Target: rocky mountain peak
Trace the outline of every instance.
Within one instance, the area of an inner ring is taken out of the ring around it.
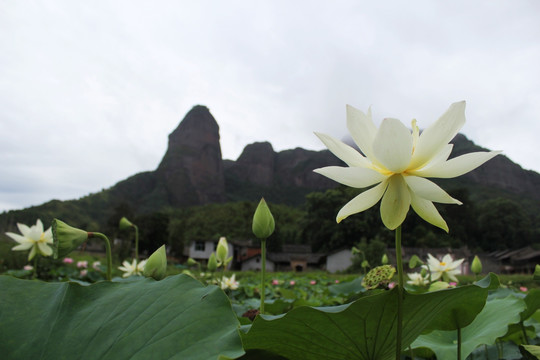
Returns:
[[[219,126],[207,107],[198,104],[189,111],[179,125],[169,136],[168,148],[156,172],[159,181],[165,185],[172,206],[188,206],[223,201],[225,189],[221,149],[220,144]]]

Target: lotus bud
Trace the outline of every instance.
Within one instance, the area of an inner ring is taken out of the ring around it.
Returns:
[[[119,222],[119,226],[120,230],[124,230],[132,228],[135,225],[129,221],[126,217],[122,217]]]
[[[540,280],[540,265],[536,264],[535,266],[535,270],[533,275],[533,279],[536,280]]]
[[[266,239],[274,232],[275,226],[275,222],[271,212],[266,203],[263,197],[262,198],[254,214],[252,225],[252,230],[255,236],[260,239]]]
[[[154,278],[155,280],[159,280],[163,279],[166,275],[167,267],[167,262],[165,245],[163,245],[158,249],[148,258],[144,267],[143,274],[145,276]]]
[[[212,272],[214,272],[217,268],[218,266],[216,257],[215,253],[213,253],[209,256],[211,257],[208,259],[207,269]]]
[[[426,268],[422,267],[422,269],[420,271],[421,276],[424,277],[426,276],[428,272]]]
[[[60,220],[54,219],[52,223],[53,245],[53,255],[55,259],[66,256],[67,255],[78,247],[89,238],[90,234],[86,231],[72,227]]]
[[[351,251],[353,256],[354,255],[361,253],[361,252],[357,247],[353,246]]]
[[[471,271],[475,274],[477,275],[481,273],[482,271],[482,264],[478,256],[476,254],[471,265]]]
[[[389,260],[387,254],[383,254],[381,261],[382,265],[384,265],[388,264]]]
[[[228,245],[227,241],[225,237],[221,237],[219,240],[216,250],[216,257],[218,264],[224,264],[227,262],[228,252]]]
[[[363,260],[361,264],[362,269],[363,268],[366,268],[370,266],[368,261],[367,260]]]
[[[424,264],[417,255],[414,255],[410,258],[409,263],[409,268],[412,269],[416,267]]]
[[[198,265],[198,262],[192,258],[188,258],[187,263],[188,266],[190,267]]]

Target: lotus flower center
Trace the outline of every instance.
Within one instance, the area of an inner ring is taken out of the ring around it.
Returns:
[[[440,262],[440,266],[446,266],[446,263],[444,262]]]

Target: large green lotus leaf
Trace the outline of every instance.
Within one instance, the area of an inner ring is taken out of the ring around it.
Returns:
[[[513,296],[502,299],[499,298],[488,301],[480,314],[476,317],[472,323],[461,330],[461,358],[465,359],[474,349],[480,345],[485,344],[489,345],[495,343],[496,339],[506,334],[509,324],[513,324],[520,321],[520,313],[525,309],[525,305],[524,301]],[[426,347],[430,349],[435,353],[438,360],[457,359],[457,330],[451,331],[444,331],[436,330],[431,333],[419,336],[411,346],[413,348]]]
[[[540,289],[531,289],[526,296],[524,300],[526,304],[526,310],[521,313],[521,320],[523,321],[527,319],[533,315],[540,307]]]
[[[0,300],[0,354],[7,359],[129,359],[216,359],[220,356],[236,359],[244,353],[238,331],[238,322],[226,295],[215,286],[205,286],[187,275],[176,275],[157,282],[151,279],[120,283],[102,282],[85,287],[72,282],[52,283],[16,279],[8,276],[0,276],[0,286],[2,293]]]
[[[391,359],[395,356],[395,343],[398,293],[396,288],[392,290],[365,297],[346,305],[316,308],[310,307],[298,307],[281,316],[258,316],[251,326],[247,326],[242,336],[245,350],[255,349],[264,350],[289,359]],[[432,322],[440,323],[440,320],[459,307],[469,307],[471,303],[475,303],[477,298],[484,302],[487,296],[489,279],[485,286],[473,285],[418,295],[405,294],[404,303],[403,335],[402,344],[405,349]]]
[[[540,359],[540,346],[534,345],[520,345],[520,350],[525,359],[530,360],[535,360]]]

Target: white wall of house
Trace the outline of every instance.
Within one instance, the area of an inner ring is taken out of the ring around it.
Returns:
[[[242,271],[257,270],[261,270],[262,268],[262,264],[261,257],[262,256],[258,255],[253,257],[242,262],[241,269]],[[275,271],[275,263],[267,259],[266,262],[266,271],[271,271],[271,272]]]
[[[339,271],[343,271],[352,265],[352,254],[351,250],[347,249],[342,250],[332,254],[328,255],[326,261],[326,268],[328,272],[333,273]]]

